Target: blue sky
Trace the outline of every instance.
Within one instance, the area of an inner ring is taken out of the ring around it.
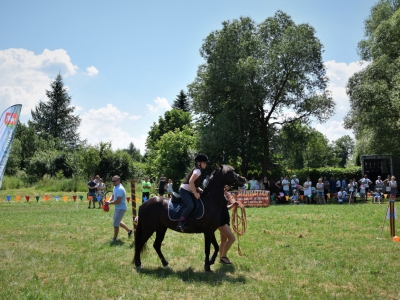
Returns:
[[[275,14],[278,9],[290,15],[296,23],[308,23],[315,28],[317,36],[324,45],[323,57],[331,82],[329,87],[337,104],[336,113],[326,124],[313,124],[316,128],[332,140],[350,132],[343,129],[342,120],[349,107],[345,89],[347,78],[364,66],[359,66],[356,45],[363,37],[363,22],[376,0],[268,0],[260,1],[219,0],[119,1],[88,1],[16,1],[0,3],[0,113],[12,104],[21,103],[23,107],[21,121],[25,122],[31,117],[30,112],[40,100],[46,100],[45,92],[51,80],[60,72],[72,98],[72,102],[82,119],[80,135],[91,143],[112,141],[113,148],[126,148],[131,141],[144,152],[145,139],[152,123],[157,121],[172,104],[181,89],[186,90],[187,85],[194,80],[198,66],[204,62],[198,53],[204,38],[213,31],[220,29],[223,21],[248,16],[258,23]]]

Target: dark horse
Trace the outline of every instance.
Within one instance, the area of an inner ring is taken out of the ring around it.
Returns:
[[[219,250],[219,247],[215,237],[214,233],[220,225],[220,219],[221,211],[226,204],[224,196],[224,187],[227,185],[244,185],[245,179],[234,172],[232,167],[225,165],[220,165],[212,174],[207,186],[202,193],[201,198],[204,204],[204,215],[201,219],[195,220],[187,219],[186,224],[188,228],[184,233],[203,233],[205,240],[205,263],[204,267],[206,271],[211,271],[210,266],[214,263]],[[163,197],[152,197],[141,205],[139,209],[139,219],[135,236],[135,253],[133,261],[137,268],[141,268],[141,261],[140,256],[148,239],[156,232],[156,237],[153,246],[157,253],[164,267],[168,267],[168,262],[164,257],[161,251],[161,245],[168,228],[176,231],[177,221],[170,220],[168,216],[168,199]],[[209,259],[211,243],[215,250],[210,261]]]

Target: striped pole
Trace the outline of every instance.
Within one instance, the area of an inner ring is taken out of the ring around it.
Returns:
[[[390,226],[390,231],[391,237],[394,237],[395,235],[395,212],[394,208],[395,200],[396,195],[395,194],[391,197],[389,205]]]
[[[135,195],[135,181],[134,179],[130,181],[131,183],[131,196],[132,202],[131,200],[132,209],[133,225],[134,229],[134,233],[136,233],[137,223],[136,219],[137,215],[137,210],[136,206],[137,202],[137,199]]]

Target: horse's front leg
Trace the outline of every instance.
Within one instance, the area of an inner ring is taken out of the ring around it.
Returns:
[[[216,239],[215,234],[216,233],[213,233],[211,242],[214,247],[214,252],[212,256],[210,261],[210,265],[214,264],[219,251],[219,245]]]
[[[204,270],[207,272],[212,272],[210,266],[210,259],[209,261],[211,243],[214,236],[214,241],[215,239],[214,233],[206,232],[204,232],[205,244],[205,257]]]

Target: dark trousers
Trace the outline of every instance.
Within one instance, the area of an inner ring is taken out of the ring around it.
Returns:
[[[148,200],[150,196],[150,192],[142,192],[142,203],[144,202],[143,198],[144,199],[145,196],[147,201]]]
[[[180,195],[182,200],[186,206],[182,211],[182,213],[181,217],[185,218],[186,219],[193,209],[194,207],[194,205],[192,197],[193,194],[190,192],[182,188],[179,189],[179,193]]]

